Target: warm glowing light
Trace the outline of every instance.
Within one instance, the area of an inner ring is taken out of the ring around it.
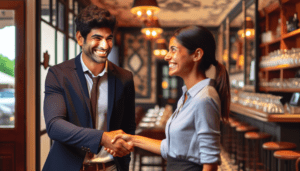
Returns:
[[[246,33],[247,38],[248,37],[251,36],[251,31],[247,30]]]
[[[141,17],[142,13],[141,11],[137,11],[138,18],[139,17]]]
[[[167,89],[168,87],[168,82],[167,81],[163,81],[162,83],[162,87],[163,89]]]
[[[228,61],[228,53],[227,49],[225,49],[223,55],[223,61]]]
[[[163,57],[164,56],[166,55],[168,51],[165,49],[164,49],[160,51],[160,53]]]
[[[147,10],[147,12],[146,12],[148,16],[151,16],[152,15],[152,11],[151,10]]]
[[[157,36],[157,35],[156,31],[152,31],[152,35],[153,37]]]
[[[238,64],[242,69],[244,65],[244,56],[242,55],[240,55],[238,59]]]
[[[153,52],[155,56],[160,56],[160,52],[161,54],[160,50],[156,49],[158,50],[154,50]]]
[[[147,30],[146,33],[147,36],[150,36],[151,33],[150,30]]]

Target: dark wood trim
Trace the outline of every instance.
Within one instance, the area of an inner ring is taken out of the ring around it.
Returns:
[[[255,26],[255,47],[254,45],[255,51],[255,77],[254,75],[255,79],[254,84],[255,88],[254,92],[258,92],[259,90],[259,79],[258,75],[259,71],[259,62],[260,52],[259,47],[260,41],[259,34],[260,36],[259,19],[258,4],[258,0],[256,0],[254,1],[255,5],[255,23],[256,21]]]
[[[26,166],[25,161],[26,151],[25,153],[26,147],[26,143],[25,139],[26,131],[26,121],[25,117],[26,109],[26,93],[25,88],[26,72],[25,63],[26,65],[25,46],[25,8],[24,1],[1,1],[1,9],[14,10],[15,14],[16,38],[16,47],[15,70],[15,96],[16,100],[15,107],[15,128],[1,128],[0,142],[14,142],[15,155],[14,159],[16,163],[14,170],[20,171],[24,171]]]
[[[41,27],[41,21],[42,23],[41,14],[41,1],[36,1],[36,32],[37,30],[36,39],[36,83],[36,127],[36,169],[40,169],[40,145],[40,104],[41,106],[40,99],[41,95],[40,90],[41,92],[40,85],[40,70],[41,66],[40,57],[41,47],[40,49],[41,41],[41,31],[40,33]],[[58,11],[58,5],[57,7],[56,5],[57,9],[56,11]],[[57,18],[57,24],[55,25],[58,25],[58,20]]]

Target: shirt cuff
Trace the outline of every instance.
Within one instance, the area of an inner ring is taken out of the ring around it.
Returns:
[[[165,138],[164,140],[162,140],[160,149],[161,153],[161,156],[165,159],[167,159],[167,154],[168,150],[167,141]]]

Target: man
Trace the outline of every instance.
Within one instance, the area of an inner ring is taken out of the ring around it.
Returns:
[[[132,144],[128,143],[123,140],[115,144],[110,143],[112,139],[116,134],[125,133],[134,134],[135,130],[135,106],[134,101],[135,93],[132,73],[115,65],[106,59],[112,47],[113,32],[116,24],[115,17],[110,14],[107,10],[99,8],[94,5],[90,5],[81,11],[76,18],[76,36],[78,44],[82,47],[82,52],[76,58],[50,68],[47,75],[45,86],[44,112],[47,131],[48,135],[54,142],[51,148],[43,169],[45,171],[55,171],[104,170],[109,171],[122,170],[129,170],[130,154],[133,148]],[[117,157],[114,157],[105,151],[103,147],[114,148],[117,152]],[[99,81],[92,82],[100,77]]]

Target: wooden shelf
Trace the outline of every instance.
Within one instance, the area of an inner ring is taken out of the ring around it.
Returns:
[[[296,29],[298,30],[295,30],[289,33],[283,35],[282,38],[284,40],[290,38],[292,38],[296,36],[300,36],[300,29]]]
[[[277,37],[279,38],[276,38],[270,42],[260,44],[261,49],[262,48],[267,46],[270,45],[277,43],[280,43],[281,37]]]
[[[280,88],[266,87],[260,87],[259,90],[265,92],[285,92],[287,93],[300,92],[300,88]]]
[[[295,122],[299,123],[300,121],[300,114],[287,114],[289,113],[281,114],[271,114],[258,110],[248,107],[244,106],[239,104],[231,103],[230,108],[231,111],[236,113],[239,114],[247,116],[261,121],[268,122]]]
[[[291,65],[285,64],[287,65],[281,65],[274,67],[260,68],[260,71],[274,71],[282,69],[288,69],[299,68],[300,66],[300,65]]]
[[[260,44],[261,49],[262,48],[273,44],[280,43],[281,40],[289,39],[290,38],[294,38],[296,36],[300,36],[300,28],[298,29],[293,31],[289,33],[285,34],[280,37],[276,38],[273,40],[272,41]]]

